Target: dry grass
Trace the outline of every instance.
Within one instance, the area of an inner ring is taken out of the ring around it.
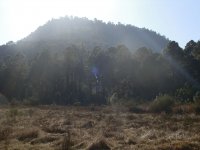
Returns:
[[[15,111],[11,110],[12,114],[13,113],[11,117],[15,116],[14,112],[20,112],[20,115],[17,115],[14,122],[8,122],[10,109],[9,107],[0,108],[0,149],[19,150],[35,149],[54,150],[66,150],[86,149],[91,150],[106,149],[119,150],[123,149],[128,150],[132,149],[147,150],[196,150],[200,149],[200,116],[193,114],[189,114],[185,113],[169,115],[165,114],[157,114],[143,113],[137,114],[121,108],[113,107],[84,107],[76,106],[70,107],[48,106],[42,106],[40,107],[17,107]],[[181,108],[183,112],[191,111],[185,106]]]
[[[90,144],[89,147],[85,149],[90,150],[111,150],[111,149],[108,143],[105,139],[99,139],[97,140],[92,143],[91,142],[91,146]]]
[[[2,141],[8,139],[10,135],[12,132],[12,128],[10,127],[4,127],[0,126],[0,141]]]
[[[34,129],[26,129],[21,131],[17,134],[16,138],[20,141],[28,142],[38,137],[38,130]]]
[[[4,143],[0,145],[0,149],[4,149],[7,150],[9,148],[10,140],[10,136],[12,132],[12,128],[10,127],[0,127],[0,142],[2,142],[3,140]]]

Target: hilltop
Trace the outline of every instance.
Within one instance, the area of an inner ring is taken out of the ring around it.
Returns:
[[[159,52],[168,44],[169,40],[157,33],[153,31],[143,28],[139,28],[132,25],[125,25],[120,23],[116,24],[110,22],[106,23],[102,21],[96,19],[94,20],[90,20],[86,18],[70,17],[63,17],[58,19],[53,19],[49,21],[45,24],[41,26],[29,35],[23,39],[18,42],[19,49],[24,49],[22,50],[31,49],[38,50],[42,48],[56,50],[61,50],[71,45],[75,45],[79,47],[83,47],[88,50],[92,49],[96,46],[100,46],[106,48],[123,44],[127,47],[132,51],[136,51],[139,47],[146,47],[155,51]]]

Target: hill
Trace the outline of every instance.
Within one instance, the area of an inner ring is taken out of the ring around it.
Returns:
[[[86,18],[70,17],[64,17],[57,19],[52,19],[42,26],[40,26],[37,30],[33,32],[28,36],[18,42],[18,45],[20,45],[20,49],[31,49],[37,50],[41,48],[56,50],[62,50],[72,44],[80,47],[84,47],[85,49],[90,50],[96,46],[100,46],[106,48],[123,44],[127,47],[132,51],[136,51],[139,47],[146,47],[151,49],[159,53],[167,44],[169,40],[155,32],[144,28],[140,28],[130,25],[124,25],[120,23],[116,24],[110,23],[105,23],[99,20],[95,20],[93,21]]]
[[[20,103],[33,105],[44,104],[52,104],[67,105],[79,103],[83,105],[116,103],[121,102],[145,100],[149,101],[159,97],[156,96],[166,97],[173,96],[183,102],[193,101],[193,99],[198,99],[200,91],[200,41],[189,41],[184,49],[180,48],[177,42],[172,41],[167,44],[168,40],[151,31],[128,25],[105,23],[97,20],[91,21],[85,18],[66,18],[55,19],[50,21],[25,38],[16,43],[10,42],[5,45],[0,46],[0,93],[7,98],[9,103],[17,101]],[[163,49],[163,53],[158,53],[159,48]],[[146,46],[138,49],[136,49],[141,46]]]

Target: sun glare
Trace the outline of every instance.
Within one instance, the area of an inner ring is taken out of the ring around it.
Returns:
[[[22,38],[26,36],[31,32],[33,31],[39,26],[43,24],[49,20],[53,18],[57,18],[62,17],[67,15],[70,16],[86,17],[90,19],[99,18],[105,21],[109,21],[113,15],[114,10],[113,5],[113,0],[109,1],[103,0],[99,1],[93,0],[42,0],[29,1],[25,0],[20,0],[16,1],[8,0],[5,5],[10,6],[9,8],[6,12],[9,17],[7,18],[10,18],[8,27],[10,32],[15,35],[14,39],[18,39]],[[15,27],[13,27],[13,24],[15,24]],[[21,37],[18,36],[20,35]]]

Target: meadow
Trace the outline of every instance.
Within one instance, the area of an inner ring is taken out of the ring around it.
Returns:
[[[36,107],[18,106],[8,106],[4,107],[0,106],[0,149],[13,150],[74,150],[78,149],[89,150],[122,150],[120,149],[128,150],[132,149],[145,150],[196,150],[200,149],[200,116],[192,113],[186,114],[171,114],[161,113],[157,114],[153,113],[134,113],[125,108],[117,106],[90,106],[86,107],[80,106],[40,106]]]

